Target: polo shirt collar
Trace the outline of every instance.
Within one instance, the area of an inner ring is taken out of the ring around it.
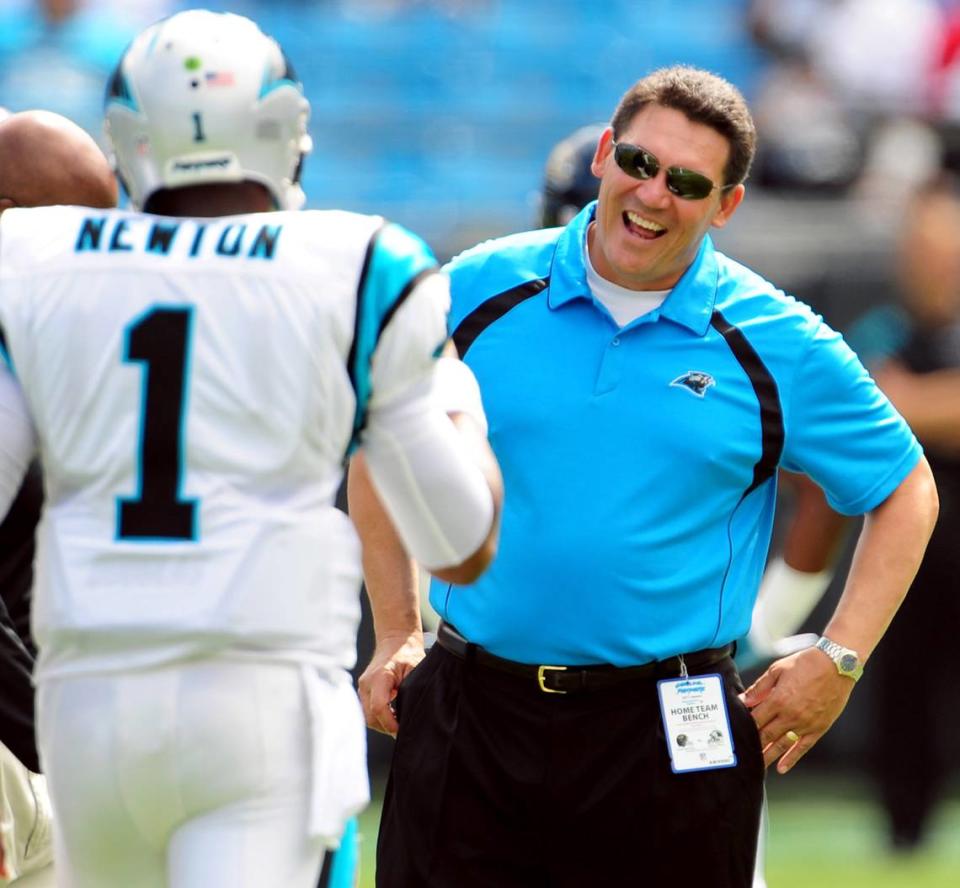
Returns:
[[[719,268],[712,239],[705,235],[694,261],[670,292],[662,305],[654,311],[702,336],[707,332],[716,301],[719,276]],[[548,300],[549,308],[555,309],[577,298],[592,299],[587,285],[583,252],[586,248],[586,234],[589,224],[594,220],[597,205],[595,200],[589,204],[564,228],[557,242],[551,267]]]
[[[548,304],[550,308],[555,309],[577,298],[592,299],[587,283],[583,252],[585,248],[587,229],[595,217],[597,202],[593,201],[585,206],[568,224],[561,233],[556,245],[550,272],[550,280],[548,294]]]

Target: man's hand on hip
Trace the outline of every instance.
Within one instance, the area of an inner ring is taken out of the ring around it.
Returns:
[[[741,696],[741,700],[750,709],[759,731],[766,767],[777,761],[777,771],[782,774],[790,770],[799,760],[826,732],[844,709],[854,686],[853,680],[839,674],[833,662],[817,649],[808,649],[774,662]]]

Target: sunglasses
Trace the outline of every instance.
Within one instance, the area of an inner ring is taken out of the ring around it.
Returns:
[[[666,169],[666,186],[671,193],[685,200],[701,200],[709,196],[716,187],[723,191],[734,187],[734,185],[717,186],[705,175],[682,167],[672,166]],[[614,160],[622,171],[633,178],[640,180],[646,180],[654,178],[660,170],[660,162],[657,157],[642,147],[624,142],[614,142]]]

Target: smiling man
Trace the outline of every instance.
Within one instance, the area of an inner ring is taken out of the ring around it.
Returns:
[[[422,664],[415,601],[361,471],[351,475],[353,512],[367,547],[366,579],[377,618],[378,647],[360,685],[369,723],[398,733],[378,848],[378,886],[447,888],[612,885],[747,887],[751,884],[765,764],[786,772],[831,727],[911,582],[937,514],[936,489],[915,437],[839,336],[808,308],[714,248],[708,232],[729,222],[743,199],[756,136],[746,103],[730,83],[700,70],[679,67],[654,72],[629,89],[597,143],[592,172],[600,179],[599,197],[564,227],[524,233],[481,244],[450,263],[452,340],[480,383],[492,445],[503,471],[505,494],[500,553],[487,574],[471,586],[434,582],[430,600],[442,619],[435,645]],[[778,661],[745,693],[731,658],[734,640],[747,633],[770,538],[780,466],[812,476],[839,512],[868,515],[845,592],[817,647]]]
[[[601,136],[592,169],[600,179],[600,201],[594,224],[588,227],[588,248],[592,264],[602,278],[630,290],[670,290],[693,262],[709,229],[725,225],[744,198],[743,184],[754,146],[754,131],[745,107],[729,123],[729,137],[707,124],[690,119],[683,110],[656,104],[637,105],[643,93],[634,98],[625,98],[611,125]],[[604,176],[611,159],[621,174]],[[666,162],[671,164],[658,176]],[[662,164],[660,157],[671,159]]]

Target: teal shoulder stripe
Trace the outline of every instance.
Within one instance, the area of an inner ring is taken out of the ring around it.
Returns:
[[[365,425],[367,408],[371,393],[370,369],[373,354],[380,336],[394,314],[420,278],[436,269],[438,264],[429,247],[420,239],[400,226],[388,223],[383,225],[373,236],[367,250],[358,286],[354,338],[348,358],[348,370],[355,392],[357,404],[350,453],[357,447],[360,432]]]

